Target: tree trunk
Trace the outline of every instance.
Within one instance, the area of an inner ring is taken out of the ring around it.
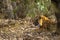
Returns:
[[[11,4],[11,0],[4,0],[4,2],[3,0],[4,4],[6,7],[5,11],[8,16],[7,18],[12,18],[10,19],[14,18],[13,8]]]

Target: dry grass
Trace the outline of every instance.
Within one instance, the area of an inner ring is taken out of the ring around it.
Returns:
[[[9,19],[11,20],[7,19],[0,19],[0,40],[5,40],[3,39],[8,40],[59,40],[60,38],[60,36],[56,36],[58,35],[55,36],[51,36],[53,35],[49,32],[44,30],[45,31],[40,31],[42,30],[37,27],[33,25],[31,21],[28,21],[30,20],[26,18],[26,19],[15,20]]]

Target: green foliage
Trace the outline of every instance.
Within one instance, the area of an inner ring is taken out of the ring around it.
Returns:
[[[33,13],[29,13],[26,15],[32,18],[36,17],[35,16],[35,14]]]
[[[16,6],[16,7],[13,11],[15,14],[18,9],[18,6]]]
[[[44,15],[49,13],[49,10],[48,9],[51,4],[51,0],[35,0],[33,3],[29,4],[28,5],[28,9],[30,12],[29,14],[29,12],[26,14],[31,15],[31,17],[35,16],[37,14],[42,14],[40,13],[41,11]],[[31,9],[33,12],[31,14]],[[30,0],[29,2],[31,2]],[[35,11],[33,11],[34,9]],[[37,10],[38,11],[36,11],[36,10]]]
[[[43,12],[47,12],[48,14],[47,10],[48,12],[48,7],[50,6],[51,2],[50,0],[39,0],[37,3],[38,9]]]
[[[10,0],[13,1],[17,1],[15,0]]]
[[[20,6],[21,4],[22,8],[27,8],[25,9],[26,10],[22,9],[23,10],[26,12],[26,16],[32,17],[33,19],[36,15],[40,15],[42,12],[44,15],[49,13],[49,10],[48,9],[51,3],[51,0],[19,0],[21,2]],[[18,9],[19,9],[17,5],[16,7],[13,11],[15,14]],[[18,0],[13,0],[11,0],[16,2]],[[23,6],[22,7],[22,5],[23,5]],[[24,14],[24,13],[23,12],[23,14]]]

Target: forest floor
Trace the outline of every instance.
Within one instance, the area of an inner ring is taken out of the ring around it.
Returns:
[[[42,32],[40,28],[39,30],[39,27],[34,26],[32,22],[27,18],[25,19],[14,20],[10,19],[0,19],[0,40],[60,40],[60,35],[52,35],[52,33],[48,31],[44,30]]]

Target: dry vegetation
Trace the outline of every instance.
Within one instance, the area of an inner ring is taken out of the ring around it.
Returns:
[[[0,40],[59,40],[60,38],[60,36],[55,34],[53,34],[47,30],[45,29],[43,30],[39,29],[39,27],[34,26],[32,22],[31,22],[29,18],[25,18],[25,19],[16,20],[8,19],[0,19]]]
[[[55,14],[55,13],[59,13],[59,9],[55,6],[56,4],[55,3],[51,3],[51,0],[36,0],[38,1],[34,0],[33,1],[31,0],[25,0],[27,1],[23,0],[5,0],[7,1],[3,0],[0,0],[1,3],[0,8],[0,40],[60,40],[60,35],[57,33],[55,33],[57,29],[58,33],[59,31],[57,28],[57,24],[49,24],[49,28],[52,28],[50,30],[46,29],[42,29],[37,26],[36,26],[32,23],[34,22],[36,18],[35,17],[37,16],[44,15],[51,19],[52,20],[56,23],[57,21]]]

